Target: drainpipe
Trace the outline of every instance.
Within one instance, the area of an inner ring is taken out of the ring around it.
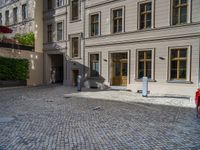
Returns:
[[[200,36],[199,38],[199,60],[198,58],[199,63],[198,74],[198,88],[200,88]]]
[[[84,5],[83,12],[83,79],[85,79],[85,15],[86,17],[85,12],[86,12],[85,7],[85,0],[83,0]]]

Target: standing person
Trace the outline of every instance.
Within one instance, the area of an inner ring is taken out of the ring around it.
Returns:
[[[56,81],[55,77],[56,75],[56,70],[57,69],[53,68],[51,70],[51,83],[53,83],[53,85]]]

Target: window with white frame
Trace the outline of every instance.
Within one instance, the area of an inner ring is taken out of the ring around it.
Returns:
[[[23,4],[22,7],[22,20],[26,20],[28,17],[28,11],[27,4]]]
[[[71,4],[70,2],[70,17],[71,21],[76,21],[80,19],[80,0],[70,0]]]
[[[172,25],[174,25],[188,23],[190,19],[190,12],[189,7],[190,9],[190,2],[191,4],[190,0],[172,0]]]
[[[80,43],[80,35],[71,35],[70,38],[70,49],[71,57],[74,58],[80,58],[80,48],[81,50]]]
[[[152,1],[147,1],[139,3],[139,18],[138,16],[139,20],[139,29],[145,29],[152,28],[153,24],[153,5]]]
[[[57,0],[57,7],[60,7],[64,5],[64,0]]]
[[[90,57],[90,77],[99,77],[100,75],[100,58],[99,53],[95,54],[91,54],[89,55]]]
[[[113,9],[112,10],[112,33],[117,33],[124,32],[124,9],[122,6],[121,8]]]
[[[154,78],[153,70],[154,68],[154,50],[150,49],[146,49],[142,50],[138,50],[137,53],[137,79],[142,79],[143,77],[147,77],[148,79],[153,80]]]
[[[98,13],[94,13],[96,14],[91,14],[90,17],[90,36],[98,36],[100,33],[100,14]]]
[[[57,25],[57,41],[62,41],[63,39],[63,22],[58,22]]]
[[[190,52],[190,47],[176,47],[174,48],[170,48],[169,53],[169,80],[174,81],[189,81],[190,79]]]

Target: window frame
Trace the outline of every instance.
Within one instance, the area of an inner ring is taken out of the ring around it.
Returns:
[[[75,34],[69,35],[70,52],[69,50],[70,54],[69,54],[72,59],[81,59],[81,33],[77,33],[79,34]],[[78,39],[78,56],[77,57],[73,57],[72,44],[72,39],[77,37]]]
[[[136,72],[135,76],[135,80],[138,81],[142,81],[142,78],[139,78],[139,52],[151,51],[151,78],[148,78],[149,81],[155,81],[155,48],[145,48],[143,49],[137,49],[136,52],[136,67],[135,67],[136,69],[135,74]]]
[[[52,23],[48,24],[47,25],[47,43],[52,43],[53,41],[53,23]],[[48,27],[51,25],[51,31],[52,29],[51,34],[51,41],[49,41],[49,32]]]
[[[47,0],[47,10],[52,10],[53,8],[53,0]],[[48,2],[51,1],[51,3]],[[52,7],[49,7],[50,6]]]
[[[18,22],[18,7],[14,7],[13,10],[13,24],[17,24]],[[15,11],[16,9],[16,13],[15,15]]]
[[[176,46],[174,47],[169,47],[168,50],[168,75],[167,82],[178,83],[191,83],[191,66],[192,54],[191,56],[192,52],[192,47],[190,46]],[[186,64],[187,62],[186,67],[187,65],[186,72],[186,78],[184,79],[171,79],[171,51],[175,49],[178,49],[176,50],[183,49],[187,49],[187,53]]]
[[[101,74],[101,61],[102,55],[101,57],[101,52],[89,52],[88,55],[89,56],[88,59],[88,67],[90,68],[88,73],[90,78],[95,78],[93,79],[97,78],[100,78]],[[99,62],[98,60],[99,66],[99,72],[98,76],[91,76],[91,55],[94,55],[97,54],[99,55]]]
[[[125,6],[119,6],[121,7],[111,8],[110,15],[110,30],[111,34],[119,34],[125,32]],[[122,31],[120,32],[114,32],[114,20],[113,15],[114,11],[118,10],[121,9],[122,9]]]
[[[191,23],[192,22],[191,18],[192,20],[192,0],[187,0],[187,19],[186,23],[181,23],[173,24],[173,18],[174,20],[173,15],[173,6],[174,8],[173,4],[174,0],[170,0],[170,25],[172,26],[183,25]]]
[[[138,3],[137,8],[138,6],[138,11],[137,14],[138,12],[137,18],[138,16],[138,22],[137,26],[138,30],[149,30],[155,28],[155,0],[145,0],[144,2],[144,0],[139,2]],[[151,27],[149,28],[145,28],[141,29],[140,25],[141,21],[140,19],[141,17],[141,12],[140,8],[142,7],[139,7],[143,4],[148,3],[151,2],[152,6],[151,11]]]
[[[90,13],[89,16],[89,37],[96,37],[101,35],[101,12],[93,12],[95,13]],[[98,25],[99,30],[97,31],[99,31],[98,34],[99,35],[91,35],[92,31],[91,33],[92,27],[91,17],[94,15],[98,15],[99,16]]]
[[[10,12],[11,11],[7,10],[5,12],[5,25],[8,25],[6,26],[10,25],[10,21],[9,16],[10,16]],[[7,15],[8,15],[8,16],[7,17]]]
[[[24,3],[22,6],[22,13],[21,11],[22,15],[22,21],[29,19],[28,18],[28,7],[27,3]],[[25,9],[24,11],[24,6],[26,6]]]
[[[64,39],[64,21],[57,21],[56,24],[56,40],[57,42],[65,40]],[[60,40],[58,40],[58,24],[61,23],[62,23],[62,39]]]
[[[70,6],[70,21],[71,23],[76,22],[81,20],[81,0],[78,0],[78,15],[77,19],[73,19],[72,14],[72,9],[73,11],[72,4],[72,0],[68,0],[71,2],[69,2]]]
[[[62,1],[61,5],[58,5],[60,0],[57,0],[56,1],[56,8],[58,8],[64,6],[64,0],[61,0]]]

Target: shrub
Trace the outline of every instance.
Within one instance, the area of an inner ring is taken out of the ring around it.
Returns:
[[[15,39],[20,43],[18,44],[29,46],[34,46],[35,41],[34,34],[35,33],[31,32],[26,34],[20,35],[22,34],[17,34],[14,36],[14,40]]]
[[[29,71],[29,61],[26,59],[21,59],[11,58],[1,57],[0,55],[0,80],[14,80],[12,81],[19,80],[24,80],[28,79]]]

